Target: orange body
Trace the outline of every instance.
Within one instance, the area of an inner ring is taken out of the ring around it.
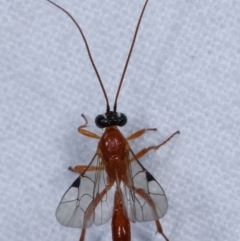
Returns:
[[[170,241],[163,232],[159,219],[166,214],[168,205],[166,196],[163,189],[155,179],[143,166],[138,160],[151,150],[156,150],[169,141],[174,136],[180,133],[178,130],[167,139],[158,145],[154,145],[142,149],[138,153],[134,154],[127,141],[138,138],[147,131],[156,131],[156,128],[152,128],[142,129],[125,138],[117,128],[124,126],[127,122],[127,117],[122,113],[117,112],[117,102],[120,91],[136,39],[142,17],[149,0],[145,0],[135,31],[132,42],[121,77],[117,91],[112,112],[109,105],[108,97],[90,51],[87,41],[80,26],[69,12],[64,9],[50,0],[46,0],[67,14],[77,27],[82,38],[85,44],[88,55],[101,87],[106,101],[106,112],[97,116],[95,120],[97,127],[105,130],[102,136],[99,135],[85,129],[88,125],[86,117],[82,115],[86,123],[77,129],[82,135],[99,140],[97,150],[92,159],[89,165],[80,165],[73,168],[69,167],[70,170],[80,174],[65,193],[62,198],[56,211],[56,219],[63,225],[68,227],[81,228],[81,232],[80,241],[85,241],[86,229],[93,224],[100,225],[105,223],[112,218],[112,241],[130,241],[131,237],[130,222],[139,222],[154,221],[158,232],[164,237],[165,241]]]
[[[126,176],[128,168],[129,162],[128,158],[129,152],[129,146],[127,141],[121,133],[116,126],[109,126],[111,127],[107,127],[102,136],[99,142],[98,148],[99,156],[101,156],[104,163],[105,169],[108,175],[108,177],[114,180],[118,179],[119,183],[122,180],[126,180]]]
[[[114,214],[112,218],[112,240],[115,241],[130,241],[131,239],[131,233],[130,224],[129,220],[125,217],[124,212],[122,198],[122,193],[118,191],[117,190],[115,194],[114,205]]]
[[[128,179],[126,175],[128,170],[129,160],[129,153],[128,142],[121,133],[116,126],[110,126],[112,127],[107,127],[101,138],[99,142],[98,149],[100,157],[101,156],[104,163],[105,169],[107,173],[109,178],[115,181],[119,184],[115,193],[114,202],[114,214],[112,218],[112,237],[113,241],[130,241],[131,239],[130,222],[124,213],[122,198],[122,193],[119,187],[121,181]]]

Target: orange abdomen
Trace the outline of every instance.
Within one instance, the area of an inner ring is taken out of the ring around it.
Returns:
[[[113,241],[129,241],[131,240],[131,236],[130,223],[127,217],[125,217],[123,207],[122,199],[122,195],[121,191],[117,191],[115,192],[114,205],[114,214],[112,218],[112,237]]]

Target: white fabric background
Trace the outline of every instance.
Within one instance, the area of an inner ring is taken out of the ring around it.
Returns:
[[[240,2],[232,0],[204,1],[171,0],[167,1],[150,0],[144,16],[134,50],[119,99],[118,111],[123,112],[128,116],[128,124],[121,130],[126,136],[143,127],[157,127],[159,132],[149,133],[130,144],[135,151],[147,146],[159,143],[179,128],[181,134],[162,149],[148,154],[141,161],[163,186],[169,201],[169,211],[161,221],[165,232],[171,241],[240,241],[240,197],[240,150],[239,145],[240,121]],[[44,0],[31,1],[27,0],[16,1],[2,0],[0,7],[0,112],[0,241],[42,240],[75,241],[79,240],[80,230],[63,227],[55,220],[55,211],[62,195],[75,179],[77,175],[68,171],[67,166],[79,164],[88,164],[96,150],[97,142],[78,134],[77,127],[83,123],[81,112],[88,117],[90,130],[101,133],[94,125],[95,115],[105,112],[105,102],[96,77],[86,53],[85,47],[76,27],[65,14]],[[144,0],[119,1],[77,0],[59,0],[55,1],[73,14],[84,30],[94,58],[112,104],[136,25]],[[148,223],[132,224],[132,240],[163,240],[160,234],[155,235],[156,228],[153,221]],[[93,226],[87,230],[86,240],[111,240],[110,222],[99,227]]]

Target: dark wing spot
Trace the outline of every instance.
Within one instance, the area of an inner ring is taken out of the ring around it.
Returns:
[[[73,183],[71,186],[72,187],[74,187],[79,188],[80,184],[80,177],[78,177]]]
[[[153,176],[147,171],[146,172],[146,178],[148,182],[150,182],[154,180],[155,180]]]

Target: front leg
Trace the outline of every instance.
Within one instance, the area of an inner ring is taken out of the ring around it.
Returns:
[[[100,139],[101,137],[94,133],[86,130],[84,128],[88,127],[88,125],[87,127],[88,123],[87,119],[84,114],[81,115],[85,121],[85,124],[80,126],[78,129],[78,132],[81,134],[91,138]]]

